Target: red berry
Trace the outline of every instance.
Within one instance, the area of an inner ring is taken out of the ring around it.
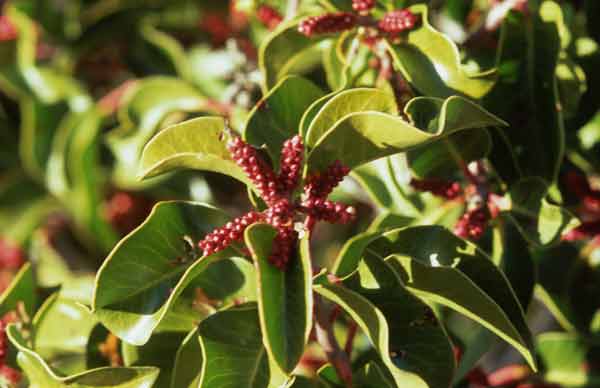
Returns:
[[[378,26],[380,30],[387,33],[394,34],[413,28],[416,22],[417,18],[415,14],[408,10],[405,9],[401,10],[396,10],[386,13],[383,18],[379,21]]]
[[[376,4],[376,0],[353,0],[352,3],[352,7],[355,11],[360,12],[365,12],[369,11],[374,8]]]
[[[273,242],[272,251],[269,260],[270,263],[281,270],[285,270],[290,260],[298,238],[298,233],[293,228],[293,226],[278,228],[278,233]]]
[[[241,167],[248,177],[254,184],[263,200],[269,205],[276,201],[278,197],[277,182],[275,174],[270,166],[264,161],[253,147],[246,143],[239,137],[235,136],[227,145],[233,159],[237,165]]]
[[[450,182],[435,178],[421,180],[412,178],[410,184],[415,190],[420,191],[429,192],[434,195],[442,197],[448,199],[452,199],[456,198],[461,194],[461,190],[460,186],[458,182]]]
[[[477,239],[481,238],[487,226],[490,216],[486,208],[482,207],[479,207],[472,210],[467,211],[458,221],[454,228],[454,233],[461,238],[478,240]]]
[[[298,134],[290,139],[286,140],[283,145],[280,163],[281,164],[280,173],[278,177],[278,181],[280,186],[283,191],[288,192],[293,191],[298,184],[301,173],[304,149],[302,139]]]
[[[232,242],[241,241],[246,227],[263,219],[263,217],[260,213],[252,211],[229,222],[225,225],[212,231],[212,232],[208,234],[198,243],[198,247],[203,251],[203,256],[208,256],[223,250],[229,246]]]
[[[259,6],[256,12],[256,16],[259,21],[269,29],[272,30],[276,28],[282,21],[283,17],[277,10],[272,7],[263,4]]]
[[[0,368],[0,379],[2,379],[9,384],[11,385],[8,386],[14,386],[18,384],[20,382],[21,378],[21,373],[17,370],[14,369],[7,365],[1,365]]]
[[[357,17],[353,14],[345,12],[338,13],[330,13],[305,19],[299,24],[298,31],[303,34],[309,37],[315,34],[320,34],[335,33],[350,29],[356,26],[357,22]]]
[[[6,15],[0,15],[0,41],[6,41],[15,40],[18,36],[18,31],[14,25]]]
[[[8,240],[0,237],[0,269],[4,269],[15,270],[20,268],[23,264],[25,260],[25,255],[23,251],[19,246]]]
[[[353,221],[356,215],[356,211],[354,207],[320,198],[308,198],[303,204],[308,214],[318,220],[323,220],[332,223],[340,223],[345,224]]]
[[[351,170],[342,164],[338,159],[333,164],[328,167],[325,172],[313,174],[308,178],[304,188],[305,192],[309,197],[317,198],[326,198]]]

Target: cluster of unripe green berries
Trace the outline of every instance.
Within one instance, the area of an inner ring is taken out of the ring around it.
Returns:
[[[269,262],[283,271],[292,257],[298,238],[298,231],[296,225],[299,221],[304,221],[304,227],[310,231],[316,221],[322,220],[332,223],[348,223],[355,218],[356,212],[354,207],[328,200],[327,197],[350,171],[337,160],[323,172],[310,175],[307,179],[303,188],[304,195],[297,200],[293,197],[300,182],[304,155],[304,146],[301,137],[297,135],[284,142],[281,153],[279,174],[275,173],[270,164],[266,162],[255,148],[245,142],[239,137],[234,135],[227,143],[227,147],[234,161],[244,172],[268,207],[262,212],[252,211],[227,223],[208,234],[197,244],[205,257],[225,249],[233,243],[242,241],[245,229],[253,223],[264,222],[274,227],[277,231],[269,260]]]

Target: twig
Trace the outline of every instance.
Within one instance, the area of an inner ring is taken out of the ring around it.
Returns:
[[[357,332],[358,327],[356,323],[357,322],[352,321],[349,326],[346,341],[344,348],[345,353],[350,357],[353,349],[354,340]]]
[[[315,296],[315,310],[316,316],[315,329],[317,340],[326,355],[329,362],[333,366],[341,380],[344,382],[346,388],[352,388],[352,372],[349,357],[340,347],[335,337],[333,330],[333,323],[331,320],[331,312],[319,296]]]

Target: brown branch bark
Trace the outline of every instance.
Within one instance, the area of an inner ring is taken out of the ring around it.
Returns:
[[[320,345],[325,353],[329,362],[333,366],[341,380],[342,380],[347,388],[352,388],[352,371],[349,357],[340,347],[335,337],[333,329],[333,323],[330,318],[331,316],[331,310],[317,294],[315,297],[315,316],[316,314],[315,330],[317,341]]]

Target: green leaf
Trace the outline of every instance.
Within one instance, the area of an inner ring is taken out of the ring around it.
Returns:
[[[168,387],[172,379],[172,375],[173,361],[180,346],[187,334],[179,332],[161,332],[153,335],[147,343],[141,346],[130,345],[125,342],[121,342],[121,348],[124,364],[126,367],[139,366],[151,366],[156,367],[161,371],[155,384],[157,388]],[[188,360],[200,366],[200,358],[196,360]],[[194,368],[192,363],[189,368]]]
[[[509,219],[502,214],[495,222],[492,252],[492,259],[503,272],[510,283],[522,307],[526,312],[533,296],[533,292],[536,281],[536,271],[533,259],[527,241],[520,232],[518,228],[511,219]]]
[[[284,77],[289,74],[292,69],[299,64],[307,50],[311,49],[327,37],[309,38],[298,32],[297,21],[292,21],[282,25],[270,34],[262,43],[259,49],[259,67],[263,76],[263,91],[269,90],[273,87]]]
[[[545,370],[544,379],[549,382],[572,387],[575,386],[594,386],[600,382],[600,376],[591,371],[586,371],[587,355],[589,350],[583,339],[573,333],[553,332],[549,332],[539,335],[536,339],[536,347],[540,356],[541,362]]]
[[[515,12],[505,19],[501,31],[498,58],[498,65],[501,75],[498,83],[484,101],[484,106],[509,121],[510,127],[502,132],[505,139],[493,138],[493,144],[507,141],[516,158],[519,174],[507,170],[506,150],[494,147],[490,156],[492,162],[504,180],[512,182],[522,176],[538,176],[552,183],[555,179],[564,154],[564,131],[557,86],[556,71],[561,44],[558,30],[562,17],[560,6],[551,1],[544,1],[541,5],[539,14],[527,16]]]
[[[337,276],[341,278],[348,276],[354,272],[357,269],[365,249],[371,242],[380,237],[383,232],[381,231],[374,231],[370,232],[366,232],[358,234],[346,241],[335,260],[332,272]]]
[[[368,250],[383,258],[392,255],[389,260],[399,272],[406,287],[415,294],[426,300],[447,306],[476,321],[503,339],[520,352],[532,368],[536,369],[531,335],[526,323],[523,310],[509,282],[504,275],[485,254],[474,245],[455,236],[446,229],[438,226],[423,226],[401,229],[388,232],[380,239],[373,242]]]
[[[269,91],[267,95],[260,100],[250,113],[243,132],[245,140],[252,145],[259,147],[265,145],[275,167],[279,167],[279,159],[282,146],[285,140],[290,138],[299,132],[299,125],[304,111],[316,100],[324,95],[323,91],[309,80],[295,76],[290,76],[283,79]]]
[[[139,33],[143,41],[142,47],[138,50],[134,50],[134,55],[138,54],[138,60],[144,64],[150,73],[171,74],[175,75],[187,81],[191,80],[191,71],[190,64],[183,48],[179,42],[171,35],[159,30],[156,26],[159,20],[152,20],[155,18],[149,18],[140,23]]]
[[[579,222],[571,213],[561,206],[550,203],[547,198],[549,188],[546,182],[542,179],[535,177],[521,179],[511,186],[509,194],[511,199],[511,211],[505,215],[515,220],[517,226],[523,235],[532,243],[545,245],[557,242],[562,234],[572,228],[577,226]]]
[[[0,316],[3,316],[9,312],[17,309],[19,304],[22,303],[26,313],[30,316],[33,316],[36,308],[37,299],[35,287],[35,280],[31,264],[29,263],[25,263],[13,278],[9,286],[0,296]]]
[[[200,323],[199,330],[199,337],[202,350],[202,372],[199,386],[203,388],[244,387],[261,388],[265,387],[272,388],[286,386],[287,378],[278,370],[276,366],[270,363],[263,343],[257,308],[255,304],[246,304],[217,312]]]
[[[416,147],[444,138],[462,130],[504,125],[504,122],[470,101],[461,97],[453,96],[445,100],[439,111],[439,117],[434,131],[421,130],[403,120],[401,117],[377,112],[361,112],[348,115],[323,135],[308,156],[308,171],[322,171],[333,162],[337,160],[352,168],[373,160],[396,153],[404,152]]]
[[[354,377],[355,380],[360,387],[365,388],[393,388],[392,382],[389,381],[387,377],[378,365],[374,362],[370,362],[363,367]]]
[[[198,329],[196,328],[189,333],[180,345],[177,351],[171,374],[171,383],[170,388],[198,388],[201,376],[202,366],[202,350],[198,336]]]
[[[158,133],[145,147],[141,156],[139,177],[146,178],[154,176],[180,168],[186,168],[213,171],[228,175],[245,183],[249,182],[244,172],[233,161],[222,137],[226,128],[224,119],[220,117],[201,117],[170,126]]]
[[[400,44],[388,44],[388,49],[393,59],[395,64],[409,82],[424,95],[445,98],[456,93],[478,99],[486,95],[494,85],[497,78],[495,69],[475,74],[469,74],[461,64],[459,51],[450,38],[436,30],[429,23],[427,5],[413,5],[409,10],[420,17],[421,24],[407,32]]]
[[[100,158],[100,150],[99,135],[101,128],[101,115],[96,109],[92,108],[81,112],[71,112],[65,115],[53,139],[52,150],[46,168],[46,185],[49,191],[59,198],[70,212],[76,223],[80,227],[79,235],[86,241],[95,241],[103,250],[108,251],[117,241],[117,237],[102,213],[102,208],[97,205],[102,199],[102,188],[103,180],[99,170]]]
[[[13,345],[18,349],[17,362],[27,376],[31,388],[65,388],[69,387],[88,388],[108,387],[121,388],[146,388],[152,386],[158,375],[159,370],[152,367],[122,368],[113,368],[109,367],[90,370],[82,373],[60,378],[46,363],[42,358],[29,347],[16,325],[12,324],[7,329],[8,337]]]
[[[594,296],[599,293],[600,277],[600,269],[593,261],[593,257],[586,257],[586,252],[572,243],[563,242],[554,246],[539,249],[534,252],[538,271],[538,284],[535,290],[536,295],[554,316],[559,324],[569,331],[576,331],[587,334],[594,331],[595,319],[597,320],[597,313],[600,308],[600,301]]]
[[[83,306],[77,302],[61,297],[56,293],[47,299],[37,312],[33,320],[35,334],[33,348],[37,354],[47,362],[53,370],[63,375],[67,375],[81,372],[86,369],[86,348],[90,334],[97,323],[95,317]]]
[[[438,176],[451,173],[457,170],[461,170],[463,166],[474,160],[482,159],[487,156],[492,147],[491,138],[488,132],[484,130],[460,132],[454,136],[433,143],[408,152],[407,156],[412,172],[421,177]],[[443,100],[438,98],[418,97],[410,101],[406,109],[418,127],[434,129],[437,124],[437,113],[443,105]]]
[[[201,258],[195,251],[194,243],[218,226],[225,223],[226,219],[220,211],[206,205],[188,202],[173,201],[157,203],[148,217],[140,226],[118,243],[103,264],[97,274],[92,307],[98,319],[112,332],[125,341],[135,345],[141,345],[147,342],[151,334],[163,319],[187,286],[214,262],[232,253],[228,249],[219,254]],[[190,305],[179,319],[183,325],[182,330],[188,331],[192,329],[195,321],[202,318],[202,312],[191,309],[191,300]]]
[[[293,256],[286,270],[282,271],[269,262],[269,258],[277,231],[269,225],[263,224],[256,224],[246,229],[245,236],[246,243],[252,253],[258,273],[259,291],[258,304],[261,328],[264,336],[264,344],[270,356],[284,372],[289,373],[296,367],[307,343],[312,323],[313,303],[311,283],[312,273],[309,253],[308,236],[304,237],[300,243],[300,254]]]
[[[308,146],[312,147],[339,121],[351,113],[371,111],[387,113],[393,115],[397,115],[397,104],[394,95],[378,89],[362,88],[356,88],[339,92],[327,101],[312,120],[308,128],[305,141]]]
[[[393,155],[388,157],[379,159],[360,166],[353,171],[352,175],[365,190],[376,205],[386,211],[399,215],[410,217],[417,217],[420,215],[419,204],[414,197],[409,196],[405,191],[399,180],[402,174],[406,174],[408,169],[401,155]]]
[[[344,285],[325,285],[315,286],[315,291],[326,298],[339,305],[348,313],[366,335],[377,351],[397,387],[424,387],[439,388],[449,386],[454,368],[454,358],[448,338],[428,307],[404,288],[400,280],[389,265],[376,257],[371,256],[366,258],[365,265],[352,276],[344,281]]]
[[[115,178],[120,182],[131,185],[133,180],[130,171],[136,171],[140,156],[145,145],[159,129],[160,126],[168,115],[177,112],[196,112],[208,110],[205,97],[189,84],[179,79],[166,77],[151,77],[139,82],[128,91],[123,99],[123,104],[118,113],[120,125],[107,134],[107,142],[117,160],[117,167]]]

